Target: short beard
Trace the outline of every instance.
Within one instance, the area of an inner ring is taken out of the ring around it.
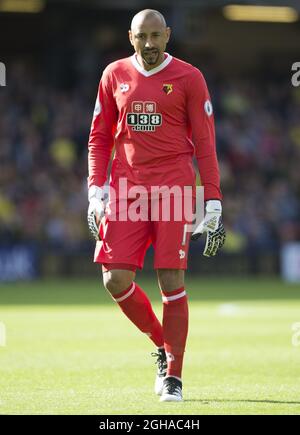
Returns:
[[[142,57],[144,62],[148,65],[155,65],[158,61],[160,54],[159,50],[156,49],[155,53],[151,56],[155,57],[155,60],[150,60],[145,57],[145,53],[142,53]]]

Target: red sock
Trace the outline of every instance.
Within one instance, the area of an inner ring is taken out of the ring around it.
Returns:
[[[168,366],[166,375],[181,378],[184,353],[188,331],[188,307],[187,298],[184,287],[178,289],[170,292],[162,292],[163,304],[163,325],[164,345],[167,356]]]
[[[124,313],[143,333],[147,334],[157,347],[162,347],[164,343],[162,327],[154,312],[153,311],[150,300],[140,287],[134,282],[126,289],[121,293],[113,295],[113,299],[117,302]]]

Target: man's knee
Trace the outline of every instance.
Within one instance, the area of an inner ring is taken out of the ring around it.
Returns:
[[[135,272],[128,270],[123,270],[113,269],[103,273],[103,282],[106,289],[113,295],[121,292],[128,288],[131,284],[135,276]]]
[[[184,286],[184,270],[170,269],[159,269],[158,271],[157,269],[158,280],[160,288],[163,291],[172,291]]]

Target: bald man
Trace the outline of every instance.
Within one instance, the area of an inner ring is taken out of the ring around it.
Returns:
[[[170,37],[171,29],[167,27],[163,15],[159,12],[154,10],[146,9],[136,14],[133,18],[131,24],[131,28],[129,31],[129,39],[135,50],[138,62],[147,71],[152,70],[164,62],[164,52]],[[151,40],[145,42],[144,30],[148,30],[152,35]]]
[[[171,31],[161,13],[147,8],[133,17],[129,34],[129,40],[135,51],[132,56],[112,63],[104,70],[99,86],[89,140],[89,202],[88,219],[90,231],[97,241],[95,250],[94,261],[102,265],[104,286],[127,317],[135,324],[138,329],[148,336],[157,349],[155,355],[158,368],[155,383],[155,393],[161,396],[160,401],[182,401],[182,368],[188,330],[188,304],[184,281],[190,238],[197,239],[202,232],[206,234],[205,256],[214,256],[224,243],[225,233],[221,220],[222,211],[219,170],[216,153],[213,111],[206,83],[200,71],[191,65],[165,52]],[[149,298],[135,280],[136,269],[142,269],[146,251],[152,243],[154,250],[154,264],[163,301],[163,319],[161,324],[153,310]],[[197,161],[204,193],[206,215],[192,235],[188,230],[191,219],[184,214],[178,218],[177,213],[186,199],[190,199],[191,209],[195,202],[195,173],[193,165],[194,156]],[[106,182],[108,165],[114,146],[115,152],[108,186]],[[159,195],[154,197],[154,189],[159,188]],[[169,212],[167,219],[163,214],[167,207]],[[153,216],[153,209],[158,213]]]

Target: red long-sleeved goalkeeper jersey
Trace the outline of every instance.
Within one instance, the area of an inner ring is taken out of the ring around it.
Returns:
[[[126,177],[129,186],[142,185],[148,189],[152,186],[193,186],[195,182],[195,173],[191,159],[196,156],[205,199],[221,199],[219,170],[216,153],[213,111],[209,94],[204,77],[197,68],[166,53],[165,59],[161,65],[149,71],[144,70],[139,64],[135,55],[112,63],[104,70],[99,86],[89,140],[89,171],[88,184],[101,186],[106,182],[108,165],[114,145],[115,152],[112,164],[110,184],[117,188],[119,177]]]

